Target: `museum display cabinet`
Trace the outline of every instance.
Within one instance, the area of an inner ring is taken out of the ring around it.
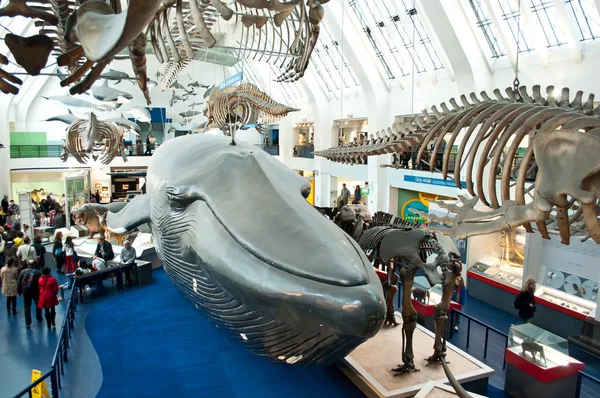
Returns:
[[[65,178],[65,183],[66,203],[65,214],[70,214],[72,209],[82,204],[90,202],[91,187],[90,182],[90,170],[82,170],[68,174]],[[66,219],[68,228],[70,225],[70,221],[68,217]]]
[[[435,333],[435,324],[434,320],[435,306],[441,302],[442,296],[442,284],[437,284],[432,287],[427,288],[429,285],[426,278],[422,276],[415,278],[415,284],[411,296],[413,306],[417,312],[417,322],[431,331]],[[461,306],[457,303],[451,300],[450,305],[450,310],[455,309],[460,310]],[[425,292],[424,297],[418,297],[421,292]],[[421,289],[417,290],[415,295],[415,289]]]
[[[518,325],[512,325],[510,329],[505,353],[506,367],[506,375],[505,390],[510,396],[530,397],[551,396],[574,397],[578,371],[584,371],[585,364],[573,358],[568,355],[568,340],[530,323]]]

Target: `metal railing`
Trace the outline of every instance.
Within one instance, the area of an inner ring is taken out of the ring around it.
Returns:
[[[76,292],[78,287],[78,281],[74,280],[71,287],[71,293],[67,303],[67,308],[58,339],[58,343],[54,354],[51,369],[13,397],[18,398],[26,396],[31,398],[33,395],[32,391],[36,389],[40,391],[42,382],[50,378],[50,384],[49,393],[52,398],[59,398],[59,389],[61,389],[63,384],[62,379],[65,374],[65,369],[64,364],[68,362],[68,352],[73,332],[76,308],[78,301]]]
[[[23,158],[52,158],[59,157],[63,152],[63,147],[60,145],[10,145],[10,158],[14,159]],[[125,154],[128,156],[149,156],[158,148],[159,144],[150,144],[150,151],[147,151],[147,145],[145,144],[137,145],[134,143],[125,145]]]
[[[295,145],[293,151],[293,157],[298,157],[305,158],[314,159],[314,145]]]
[[[404,168],[408,169],[425,170],[429,170],[431,153],[425,152],[424,156],[419,164],[416,164],[416,153],[406,152],[399,155],[394,155],[392,164],[396,165],[400,165]],[[456,163],[457,153],[450,153],[448,164],[448,172],[452,174],[454,173]],[[433,160],[435,169],[441,171],[443,164],[443,154],[439,153]],[[504,173],[504,156],[502,156],[500,160],[496,175],[501,177]],[[511,165],[511,170],[515,170],[517,166],[522,161],[522,156],[515,156]],[[534,181],[538,170],[533,170],[531,174],[526,177],[526,181]],[[464,162],[467,156],[463,155],[462,161]],[[512,177],[516,179],[517,175],[516,171]]]
[[[577,382],[575,396],[576,398],[580,398],[582,395],[582,387],[584,380],[588,380],[594,383],[600,390],[600,380],[584,372],[579,371],[577,377]],[[585,397],[589,396],[590,397],[598,396],[597,393],[598,389],[588,394],[584,392],[583,396]]]
[[[279,146],[273,145],[254,145],[259,148],[260,148],[269,154],[273,156],[279,156]]]
[[[508,346],[508,336],[507,334],[472,317],[458,310],[452,309],[450,316],[450,326],[455,324],[454,320],[456,316],[461,316],[467,318],[467,333],[466,337],[465,350],[469,351],[468,350],[470,345],[471,331],[471,321],[485,328],[485,335],[484,346],[483,359],[487,359],[489,338],[489,332],[491,331],[504,338],[505,338],[505,350]],[[449,329],[449,340],[454,336],[454,330],[451,326]],[[503,355],[503,362],[502,369],[504,370],[506,366],[505,353]]]

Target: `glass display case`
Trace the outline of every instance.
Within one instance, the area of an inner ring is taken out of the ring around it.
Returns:
[[[593,301],[587,300],[581,297],[556,289],[545,286],[542,286],[536,290],[535,295],[537,298],[542,299],[554,304],[584,315],[587,316],[595,316],[596,308],[596,303]],[[591,287],[590,292],[594,290]],[[595,300],[595,293],[594,298]]]
[[[506,284],[518,289],[522,288],[522,269],[518,270],[515,270],[509,265],[501,263],[498,259],[492,256],[485,256],[478,262],[469,267],[469,271],[479,274],[494,280],[500,283]]]
[[[469,271],[482,275],[495,281],[519,289],[522,287],[524,256],[524,249],[526,237],[526,231],[522,228],[517,228],[490,235],[470,238],[470,247],[479,246],[478,252],[482,252],[481,247],[485,248],[485,256],[478,258],[472,258],[477,261],[468,267]]]
[[[510,326],[508,341],[508,349],[535,364],[544,368],[560,366],[568,366],[571,360],[568,354],[568,341],[561,337],[530,323],[515,325]]]
[[[71,210],[79,205],[90,202],[91,187],[90,184],[90,173],[87,169],[83,171],[75,172],[70,174],[65,177],[65,183],[66,205],[65,214],[69,215]],[[70,227],[69,217],[67,217],[67,227]]]

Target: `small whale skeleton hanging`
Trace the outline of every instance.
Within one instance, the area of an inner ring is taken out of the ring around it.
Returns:
[[[204,95],[207,100],[205,115],[208,119],[208,128],[220,128],[224,134],[232,137],[231,145],[235,145],[235,131],[244,130],[252,127],[262,134],[263,130],[262,124],[275,122],[286,116],[291,112],[300,110],[278,103],[251,83],[244,83],[238,86],[231,86],[221,90],[216,87],[211,88]]]
[[[98,120],[94,113],[91,113],[89,120],[80,119],[72,123],[67,130],[67,136],[63,148],[64,152],[60,155],[61,161],[66,162],[69,154],[81,164],[87,164],[90,157],[95,161],[99,161],[104,164],[109,164],[116,156],[120,154],[125,162],[127,161],[122,140],[124,129],[111,123]]]

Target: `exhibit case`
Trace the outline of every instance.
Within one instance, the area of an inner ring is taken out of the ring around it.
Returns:
[[[535,294],[536,298],[544,300],[552,304],[585,316],[585,317],[590,316],[595,317],[596,305],[595,301],[591,301],[563,291],[545,286],[542,286],[536,290]]]
[[[476,262],[472,264],[468,267],[468,271],[481,275],[496,282],[519,289],[521,288],[523,280],[524,255],[525,237],[525,230],[520,228],[500,232],[489,237],[482,238],[476,237],[471,239],[470,245],[480,245],[485,247],[485,254],[479,258],[475,258]]]
[[[506,364],[506,373],[505,390],[510,396],[529,397],[557,396],[564,397],[574,397],[577,380],[577,373],[584,370],[585,364],[568,356],[568,340],[530,323],[510,326],[505,356]]]
[[[90,182],[90,174],[89,170],[83,170],[66,175],[65,179],[66,206],[65,214],[70,214],[71,210],[79,205],[90,202],[91,187]],[[67,227],[70,227],[70,221],[68,216],[67,219]]]

